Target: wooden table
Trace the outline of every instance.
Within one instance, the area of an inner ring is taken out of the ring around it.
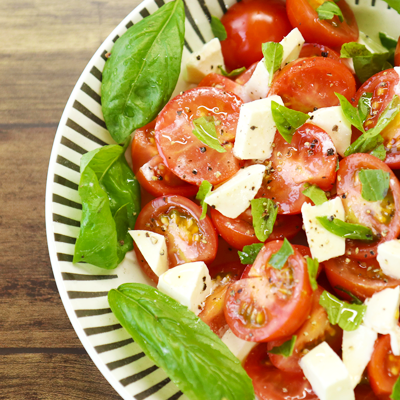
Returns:
[[[111,400],[120,398],[96,368],[78,339],[68,319],[57,290],[49,259],[45,228],[44,205],[46,178],[50,153],[58,122],[73,87],[91,56],[112,30],[142,0],[0,0],[0,251],[0,399],[14,400],[47,399]]]

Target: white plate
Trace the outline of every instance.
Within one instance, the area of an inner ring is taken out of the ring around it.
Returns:
[[[46,225],[49,250],[53,271],[60,295],[73,327],[91,358],[108,381],[124,399],[151,400],[167,400],[186,399],[162,370],[155,366],[121,326],[111,312],[107,300],[107,292],[125,282],[149,282],[135,263],[135,254],[129,253],[117,269],[109,271],[86,265],[72,265],[75,239],[78,235],[81,215],[81,202],[78,192],[80,157],[85,153],[102,145],[113,143],[104,123],[100,102],[100,92],[102,71],[105,63],[105,54],[111,51],[113,44],[129,27],[155,11],[164,4],[164,0],[146,0],[123,20],[96,52],[79,79],[67,103],[56,134],[49,165],[46,195]],[[220,17],[235,0],[186,0],[186,35],[184,58],[213,37],[209,23],[210,14]],[[375,38],[380,29],[396,39],[400,33],[400,16],[380,0],[348,0],[356,15],[361,30]],[[176,92],[182,90],[186,84],[180,80]]]

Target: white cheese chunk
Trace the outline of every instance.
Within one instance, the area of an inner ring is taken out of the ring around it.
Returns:
[[[313,390],[320,400],[354,400],[355,397],[350,376],[344,364],[337,354],[333,351],[327,343],[323,342],[308,353],[300,360],[300,366],[311,385]]]
[[[168,270],[169,266],[167,249],[165,237],[164,236],[150,231],[140,230],[132,230],[134,231],[129,231],[129,233],[135,242],[146,261],[155,274],[159,276]]]
[[[272,145],[276,131],[276,125],[272,116],[271,106],[271,102],[274,101],[282,105],[284,105],[280,96],[275,95],[270,97],[245,104],[241,107],[233,152],[236,157],[243,160],[254,159],[260,159],[264,160],[270,158],[272,153]]]
[[[197,315],[200,313],[204,302],[207,296],[211,294],[213,286],[207,266],[204,262],[193,262],[180,265],[170,269],[160,276],[157,288],[162,292],[186,306]]]
[[[338,218],[336,219],[345,220],[345,211],[340,197],[336,197],[335,199],[327,201],[320,205],[316,206],[306,203],[303,204],[302,209],[303,223],[305,228],[307,239],[310,249],[313,258],[317,258],[321,262],[328,260],[335,257],[340,256],[345,254],[345,239],[327,231],[319,222],[316,218],[324,216]]]
[[[247,98],[242,99],[246,102],[254,100],[262,99],[267,97],[270,87],[270,76],[266,68],[265,63],[263,58],[257,65],[251,77],[243,86]]]
[[[212,206],[225,216],[229,218],[236,218],[250,206],[250,201],[254,198],[261,186],[266,167],[260,164],[255,164],[243,169],[241,169],[230,179],[213,191],[205,198],[205,202],[209,205]]]
[[[245,341],[239,338],[229,329],[228,329],[221,339],[233,354],[242,362],[243,362],[246,357],[250,352],[257,344],[256,342],[251,342]]]
[[[215,38],[209,42],[204,45],[200,50],[191,54],[186,63],[185,80],[191,83],[199,83],[207,75],[212,72],[220,73],[220,69],[217,67],[221,66],[224,67],[224,61],[221,49],[221,45],[219,39]]]
[[[321,108],[309,114],[311,119],[308,122],[317,126],[324,130],[331,138],[335,146],[337,152],[343,157],[346,150],[350,145],[352,133],[351,125],[345,117],[342,110],[341,106],[335,106],[331,107]]]
[[[284,37],[280,43],[283,47],[283,58],[282,62],[281,67],[282,68],[289,63],[299,58],[300,53],[304,43],[305,43],[305,40],[300,32],[298,28],[294,28],[288,35]]]
[[[378,246],[378,251],[377,260],[384,274],[393,278],[400,279],[400,240],[395,239],[395,240],[388,241],[383,243]]]
[[[362,375],[367,365],[371,358],[374,349],[374,345],[378,334],[371,329],[361,324],[355,331],[343,331],[342,354],[343,361],[349,373],[353,389],[361,381]]]
[[[400,328],[397,324],[390,333],[391,343],[391,347],[392,351],[395,356],[400,356]]]

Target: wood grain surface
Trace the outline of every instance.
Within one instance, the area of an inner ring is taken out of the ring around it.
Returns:
[[[88,61],[99,46],[120,21],[139,4],[141,0],[0,0],[0,251],[0,400],[59,399],[100,400],[121,398],[103,377],[86,353],[68,319],[57,290],[50,263],[46,239],[44,209],[46,177],[50,153],[58,122],[72,89]]]

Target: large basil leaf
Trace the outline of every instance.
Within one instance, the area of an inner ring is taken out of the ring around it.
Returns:
[[[250,379],[241,365],[240,361],[231,353],[223,342],[193,313],[173,299],[165,295],[154,288],[142,284],[131,283],[122,285],[117,289],[111,290],[108,295],[109,305],[121,324],[141,347],[148,357],[153,360],[155,364],[164,369],[171,379],[190,400],[254,400],[255,396],[253,387]]]
[[[113,48],[110,57],[107,61],[103,72],[102,91],[102,110],[107,127],[111,135],[117,143],[123,142],[134,130],[143,126],[154,119],[170,98],[176,85],[180,73],[185,29],[185,19],[184,6],[182,0],[177,0],[167,3],[156,12],[129,28],[127,32],[118,39]]]

